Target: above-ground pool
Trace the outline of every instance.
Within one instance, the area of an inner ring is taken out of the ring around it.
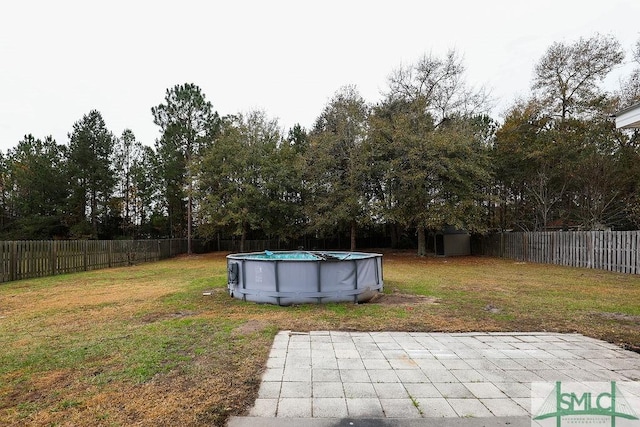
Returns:
[[[231,296],[248,301],[285,305],[307,303],[342,302],[366,302],[383,289],[382,255],[374,253],[345,252],[292,251],[274,252],[266,251],[257,253],[233,254],[227,256],[228,278],[228,288]]]

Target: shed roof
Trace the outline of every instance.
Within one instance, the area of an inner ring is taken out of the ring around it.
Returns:
[[[626,129],[636,128],[640,128],[640,102],[622,110],[615,114],[616,127]]]

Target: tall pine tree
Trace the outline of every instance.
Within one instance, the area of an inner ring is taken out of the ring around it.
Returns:
[[[220,122],[219,116],[198,86],[190,82],[166,90],[164,103],[152,108],[154,123],[160,127],[162,133],[156,144],[159,172],[161,177],[171,236],[186,236],[188,241],[188,253],[192,252],[193,217],[194,207],[193,188],[194,184],[193,169],[203,149],[212,144],[219,130]]]
[[[98,238],[100,231],[100,223],[105,221],[109,213],[108,206],[115,183],[115,174],[111,164],[115,141],[115,137],[107,128],[101,113],[93,109],[80,120],[74,124],[70,139],[68,151],[68,168],[70,183],[71,232],[74,237],[85,237]]]

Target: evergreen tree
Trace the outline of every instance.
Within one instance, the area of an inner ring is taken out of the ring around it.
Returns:
[[[109,213],[109,204],[116,180],[114,171],[111,163],[115,142],[115,137],[107,128],[101,114],[96,110],[92,110],[80,120],[74,124],[73,130],[69,136],[70,140],[67,152],[67,161],[69,177],[71,228],[72,237],[85,237],[98,238],[100,233],[100,223],[105,224]]]
[[[204,234],[210,238],[227,229],[231,234],[241,238],[240,251],[244,251],[244,242],[249,232],[259,230],[268,235],[286,236],[287,223],[293,219],[289,209],[295,198],[296,194],[287,184],[289,165],[282,162],[288,157],[281,155],[283,147],[281,143],[282,137],[276,120],[269,120],[263,111],[254,111],[245,115],[241,114],[225,118],[221,133],[216,143],[207,150],[200,163],[197,182],[202,205],[201,214],[205,227]]]
[[[13,239],[46,239],[56,236],[62,236],[66,234],[66,230],[63,224],[67,191],[64,158],[64,147],[59,145],[49,136],[43,140],[35,138],[31,135],[27,135],[20,141],[16,147],[9,151],[7,157],[8,171],[12,178],[11,194],[15,222],[6,236]]]
[[[349,231],[351,251],[356,249],[356,236],[358,225],[368,221],[368,209],[369,201],[365,190],[366,184],[366,164],[361,150],[367,135],[369,108],[354,86],[346,86],[336,92],[316,121],[313,129],[309,136],[309,147],[306,153],[305,181],[308,189],[308,199],[305,206],[312,231],[320,233]]]
[[[196,84],[186,83],[166,90],[164,103],[152,108],[154,123],[160,127],[162,134],[155,144],[166,209],[170,226],[170,236],[185,236],[188,240],[188,253],[192,252],[191,244],[194,212],[193,188],[194,184],[192,170],[196,165],[201,152],[213,143],[219,130],[220,122],[218,114],[214,112],[211,104]]]
[[[133,160],[131,167],[131,182],[130,193],[131,219],[134,226],[135,234],[136,238],[156,236],[159,234],[154,231],[150,221],[158,196],[159,189],[158,188],[160,180],[157,174],[156,161],[156,155],[152,148],[148,146],[142,146],[139,156]]]
[[[143,151],[143,147],[141,143],[137,141],[133,132],[129,129],[125,129],[116,144],[114,154],[114,164],[118,181],[117,186],[117,194],[119,209],[119,214],[121,218],[121,232],[123,236],[131,236],[134,234],[136,210],[137,207],[135,202],[136,194],[136,188],[134,184],[134,174],[136,166],[140,163]]]

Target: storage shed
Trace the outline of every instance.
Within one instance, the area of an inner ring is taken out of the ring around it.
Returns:
[[[452,256],[466,256],[471,254],[471,236],[467,231],[452,229],[454,228],[447,228],[434,234],[434,247],[436,256],[443,256],[447,257]]]

